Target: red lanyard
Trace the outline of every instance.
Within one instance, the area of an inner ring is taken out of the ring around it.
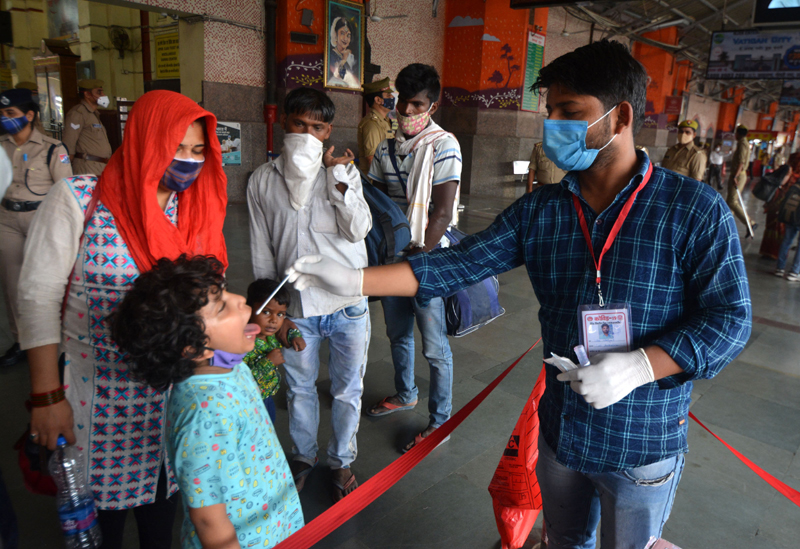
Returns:
[[[574,193],[572,197],[575,209],[576,209],[582,230],[596,268],[596,281],[600,307],[606,306],[601,291],[601,265],[604,255],[611,247],[624,222],[627,217],[637,195],[648,182],[652,174],[652,164],[650,164],[642,181],[625,203],[612,228],[600,254],[599,259],[595,258],[591,236],[589,232],[586,220],[578,197]]]

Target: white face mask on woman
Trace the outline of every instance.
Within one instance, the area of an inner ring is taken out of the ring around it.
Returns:
[[[296,210],[300,210],[306,203],[311,190],[315,181],[318,176],[323,156],[323,143],[310,134],[302,133],[289,133],[285,135],[282,154],[284,158],[284,176],[289,192],[291,205]]]

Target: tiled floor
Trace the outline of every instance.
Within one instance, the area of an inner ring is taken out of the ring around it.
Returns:
[[[374,503],[316,546],[326,548],[351,549],[403,548],[500,548],[487,487],[501,452],[535,380],[541,360],[541,350],[535,349],[455,432],[451,440],[439,448]],[[747,349],[715,379],[695,384],[692,410],[712,429],[764,469],[800,490],[800,336],[800,286],[771,276],[774,263],[757,257],[760,231],[755,241],[743,241],[757,321]],[[800,547],[800,510],[749,470],[724,447],[694,423],[690,424],[690,453],[664,537],[686,549],[725,548],[734,549],[776,549]],[[475,334],[452,342],[455,363],[454,410],[461,408],[539,337],[538,306],[524,271],[518,269],[501,276],[501,298],[508,314]],[[22,364],[0,372],[0,416],[3,424],[0,439],[0,463],[19,517],[23,549],[60,547],[53,499],[28,494],[23,487],[11,447],[27,423],[23,405],[28,389],[27,367]],[[427,400],[422,398],[415,410],[377,419],[363,417],[358,438],[360,453],[353,469],[360,480],[367,480],[399,456],[397,447],[427,425]],[[363,402],[368,405],[393,392],[393,373],[380,303],[371,304],[373,328]],[[231,205],[225,227],[231,263],[229,277],[233,291],[243,292],[251,279],[246,208]],[[320,466],[311,476],[301,497],[307,522],[329,507],[328,470]],[[460,225],[467,233],[486,227],[506,203],[488,198],[465,197],[468,207]],[[324,370],[318,383],[322,405],[320,439],[323,449],[330,432],[329,380]],[[284,392],[278,395],[278,432],[286,448],[289,444]],[[417,351],[417,382],[422,396],[427,394],[429,373],[425,360]],[[0,348],[5,349],[10,341],[4,311],[0,323]],[[135,528],[129,519],[126,547],[138,547]],[[750,200],[749,212],[764,224],[759,202]],[[535,530],[525,547],[531,546],[537,534]]]

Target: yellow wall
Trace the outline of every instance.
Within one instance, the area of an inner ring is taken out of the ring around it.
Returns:
[[[96,78],[105,81],[105,91],[111,100],[110,108],[116,108],[115,97],[124,97],[129,100],[137,100],[144,92],[144,79],[142,61],[142,48],[139,10],[104,3],[100,1],[78,0],[79,32],[71,46],[74,53],[81,56],[81,61],[94,60]],[[12,73],[13,82],[36,80],[33,68],[32,57],[38,54],[42,38],[47,38],[46,0],[0,0],[0,7],[5,10],[13,8],[26,11],[11,11],[15,48],[3,47],[7,60],[13,59],[16,65]],[[155,37],[158,33],[179,31],[180,46],[181,86],[184,94],[197,101],[202,101],[202,82],[204,78],[204,23],[187,24],[156,12],[149,12],[151,68],[155,72]],[[121,59],[118,51],[112,47],[108,27],[114,25],[125,29],[131,39]],[[71,90],[62,90],[66,95]]]
[[[85,27],[81,36],[81,56],[83,61],[91,59],[95,61],[96,77],[105,82],[105,90],[111,99],[114,108],[114,97],[124,97],[130,101],[138,99],[144,92],[144,78],[142,62],[142,45],[139,10],[105,4],[95,1],[79,0],[80,27]],[[155,36],[161,33],[179,31],[181,58],[181,76],[183,93],[199,102],[202,98],[203,60],[203,24],[188,25],[156,12],[149,12],[151,69],[155,80]],[[120,60],[119,50],[113,49],[107,27],[116,25],[126,29],[131,39],[129,47]],[[184,51],[202,52],[191,57],[184,56]]]
[[[11,11],[14,48],[10,50],[4,46],[5,55],[14,59],[16,67],[13,73],[13,80],[15,84],[20,81],[36,81],[33,68],[32,57],[38,53],[42,38],[47,37],[46,0],[7,0],[1,4],[5,11],[15,7],[15,11]]]
[[[85,0],[79,0],[79,12],[81,32],[80,52],[82,61],[95,60],[95,77],[105,82],[104,92],[112,99],[112,109],[115,97],[123,97],[133,101],[144,93],[141,54],[141,35],[140,24],[139,11]],[[109,26],[119,26],[126,30],[130,38],[129,44],[120,57],[120,51],[113,48],[109,34]]]
[[[179,29],[181,86],[181,93],[196,101],[202,101],[202,82],[204,78],[204,23],[188,24],[181,19]]]

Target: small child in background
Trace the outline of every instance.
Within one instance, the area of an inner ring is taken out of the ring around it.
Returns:
[[[185,549],[220,547],[273,547],[303,526],[303,513],[289,466],[271,423],[267,420],[258,385],[241,358],[252,350],[260,327],[248,323],[252,312],[243,297],[226,292],[223,266],[216,258],[201,256],[190,258],[184,255],[174,261],[161,258],[151,270],[140,275],[110,320],[113,340],[131,357],[131,373],[159,391],[171,390],[166,417],[167,446],[171,468],[180,487],[184,510],[181,545]],[[211,365],[210,358],[224,359]]]
[[[255,348],[244,357],[244,361],[249,367],[260,389],[266,409],[273,423],[277,417],[273,396],[277,393],[280,386],[280,374],[277,367],[284,363],[281,344],[276,337],[277,332],[282,328],[286,317],[287,308],[290,304],[290,294],[286,286],[282,287],[264,308],[261,314],[256,314],[256,312],[277,287],[279,283],[270,279],[259,279],[250,284],[247,290],[247,304],[253,310],[249,322],[260,327],[255,343]],[[301,351],[307,347],[299,330],[293,328],[288,331],[287,340],[294,350]]]

